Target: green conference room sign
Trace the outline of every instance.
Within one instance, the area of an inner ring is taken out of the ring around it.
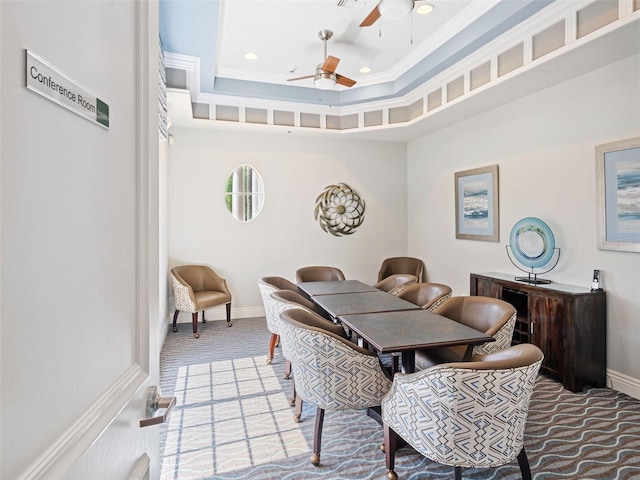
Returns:
[[[72,81],[57,71],[43,60],[26,49],[26,85],[28,89],[37,93],[83,117],[104,127],[109,128],[109,105]]]

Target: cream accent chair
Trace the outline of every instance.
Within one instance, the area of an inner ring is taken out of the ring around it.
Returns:
[[[170,272],[175,296],[175,310],[173,320],[173,331],[177,333],[177,320],[179,311],[191,312],[192,316],[193,336],[199,339],[198,329],[198,313],[202,311],[202,322],[206,322],[204,310],[224,304],[226,305],[226,314],[227,326],[231,328],[231,305],[232,297],[225,280],[209,267],[201,265],[185,265],[172,268]]]
[[[511,346],[516,317],[516,309],[510,304],[497,298],[481,296],[457,296],[449,299],[437,308],[434,312],[475,329],[493,337],[495,341],[473,346],[473,355],[483,355],[495,352]],[[463,361],[467,346],[454,346],[423,350],[417,350],[415,356],[416,368],[423,369],[436,364]]]
[[[398,295],[398,297],[430,311],[437,309],[438,307],[452,296],[452,289],[448,286],[443,284],[423,282],[411,285],[401,291]]]
[[[523,480],[531,480],[531,472],[524,446],[524,433],[530,400],[543,357],[541,350],[532,344],[521,344],[481,357],[478,361],[443,364],[411,374],[396,374],[390,391],[382,400],[382,416],[384,428],[386,462],[389,480],[398,479],[394,467],[396,450],[403,441],[430,460],[455,467],[455,480],[461,480],[461,468],[497,467],[518,459]]]
[[[345,280],[345,276],[341,270],[335,267],[325,266],[310,266],[299,268],[296,272],[296,280],[299,284],[301,282],[318,281],[341,281]]]
[[[412,257],[392,257],[384,260],[378,274],[378,282],[389,276],[395,274],[410,274],[416,276],[419,282],[423,281],[424,263],[422,260]]]
[[[271,298],[272,293],[279,290],[286,290],[298,292],[297,286],[285,278],[277,276],[262,277],[258,281],[258,285],[261,295],[264,307],[266,320],[268,329],[271,333],[266,363],[270,364],[273,360],[276,345],[279,343],[279,326],[280,322],[279,315],[280,311],[277,311],[276,306]]]
[[[380,405],[380,401],[390,388],[391,382],[384,372],[376,354],[360,347],[335,334],[311,325],[317,316],[301,309],[291,309],[282,313],[280,317],[283,321],[282,336],[284,355],[291,360],[298,398],[317,407],[314,437],[312,464],[318,466],[320,461],[321,437],[325,411],[359,410]]]
[[[397,296],[409,286],[415,284],[418,280],[416,276],[408,274],[395,274],[387,277],[373,285],[374,287],[387,292],[393,295]]]

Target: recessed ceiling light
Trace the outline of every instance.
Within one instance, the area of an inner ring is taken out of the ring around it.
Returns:
[[[244,54],[244,58],[250,60],[254,60],[258,58],[258,56],[256,53],[252,52],[247,52]]]
[[[364,74],[369,73],[371,72],[371,68],[366,66],[361,68],[360,68],[359,72]]]
[[[416,10],[418,14],[425,15],[430,13],[436,8],[432,5],[427,3],[428,4],[423,4],[419,6]]]

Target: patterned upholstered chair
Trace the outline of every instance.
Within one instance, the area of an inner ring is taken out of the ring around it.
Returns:
[[[430,311],[437,309],[438,307],[452,296],[452,289],[447,285],[436,283],[430,283],[424,282],[411,285],[401,291],[397,296],[403,299]]]
[[[391,381],[385,374],[375,353],[366,350],[335,334],[310,325],[309,321],[312,316],[306,311],[299,309],[291,309],[280,314],[283,321],[282,336],[284,353],[291,361],[298,396],[303,400],[317,407],[314,437],[313,455],[310,462],[314,465],[320,465],[321,437],[325,411],[359,410],[380,405],[381,400],[391,386]]]
[[[482,355],[498,351],[511,346],[516,317],[516,310],[512,305],[502,300],[490,297],[480,296],[456,296],[445,301],[434,312],[485,333],[493,337],[495,341],[475,346],[473,350],[473,355]],[[415,354],[416,369],[424,369],[436,364],[462,361],[467,347],[463,346],[455,346],[424,350],[418,350]]]
[[[415,275],[420,283],[423,279],[424,267],[424,262],[419,259],[411,257],[392,257],[384,260],[378,274],[378,281],[382,280],[390,275],[403,273],[407,274]]]
[[[296,282],[323,281],[341,281],[345,280],[345,276],[341,270],[335,267],[325,266],[309,266],[300,268],[296,272]]]
[[[387,292],[393,295],[398,295],[408,287],[411,285],[416,284],[417,280],[418,280],[416,276],[409,274],[395,274],[387,277],[373,285],[374,287]]]
[[[209,267],[201,265],[185,265],[171,268],[171,276],[175,299],[175,310],[173,320],[173,331],[177,333],[177,319],[180,310],[192,313],[192,326],[194,338],[200,338],[197,331],[198,313],[202,311],[202,322],[206,323],[204,310],[224,304],[226,305],[226,315],[227,325],[231,328],[231,305],[232,297],[225,280]]]
[[[523,480],[531,480],[530,468],[524,446],[524,433],[529,404],[543,357],[541,350],[532,344],[522,344],[484,356],[477,361],[438,365],[412,374],[396,374],[392,388],[382,401],[382,415],[385,434],[385,452],[389,480],[399,478],[394,470],[395,452],[401,439],[427,458],[439,463],[454,466],[456,480],[461,480],[461,468],[474,468],[495,467],[509,463],[517,457]]]
[[[285,278],[276,276],[269,276],[258,279],[258,286],[262,297],[266,320],[268,329],[271,333],[266,363],[269,364],[272,362],[274,356],[275,348],[279,340],[279,329],[278,325],[280,324],[279,313],[271,297],[271,293],[280,290],[288,290],[298,292],[297,286]]]
[[[317,311],[315,305],[298,293],[290,290],[279,290],[271,293],[271,299],[274,304],[274,311],[278,317],[278,323],[281,325],[282,321],[279,317],[282,312],[296,308],[304,310],[310,314],[304,319],[309,325],[326,330],[346,339],[349,338],[342,326],[321,316]],[[294,378],[291,387],[291,397],[289,400],[290,405],[295,405],[294,422],[300,422],[302,411],[302,401],[297,397]],[[285,356],[286,362],[284,379],[291,379],[291,363],[288,357],[284,353],[283,347],[283,356]]]

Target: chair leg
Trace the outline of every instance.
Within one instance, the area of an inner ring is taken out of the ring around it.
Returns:
[[[284,379],[290,379],[291,377],[291,362],[288,360],[286,360],[285,365]]]
[[[272,333],[270,339],[269,345],[268,356],[266,362],[267,364],[271,364],[274,356],[275,346],[277,343],[279,338],[278,334]]]
[[[199,338],[199,334],[197,333],[198,323],[197,325],[198,319],[198,312],[194,312],[193,314],[192,312],[192,322],[193,334],[195,338]]]
[[[525,450],[524,445],[517,457],[521,472],[523,480],[531,480],[531,472],[529,462]]]
[[[226,304],[226,316],[227,326],[230,327],[232,326],[231,319],[231,302],[230,302]]]
[[[176,309],[174,313],[173,320],[173,332],[177,332],[177,320],[179,312],[180,311]]]
[[[294,402],[295,407],[294,412],[294,422],[298,423],[301,421],[301,417],[303,401],[301,397],[297,395],[296,394],[294,390],[294,397],[295,395]]]
[[[461,480],[461,468],[460,466],[456,466],[455,469],[455,480]]]
[[[314,435],[313,455],[311,461],[314,466],[318,466],[320,462],[321,441],[324,416],[324,409],[317,407],[315,428]]]
[[[397,443],[398,437],[395,431],[388,425],[384,423],[384,449],[386,461],[387,471],[387,478],[390,480],[397,480],[398,476],[394,470],[395,462],[395,455],[397,448]]]
[[[205,310],[203,310],[202,313],[202,323],[205,324],[206,322],[205,314]]]

